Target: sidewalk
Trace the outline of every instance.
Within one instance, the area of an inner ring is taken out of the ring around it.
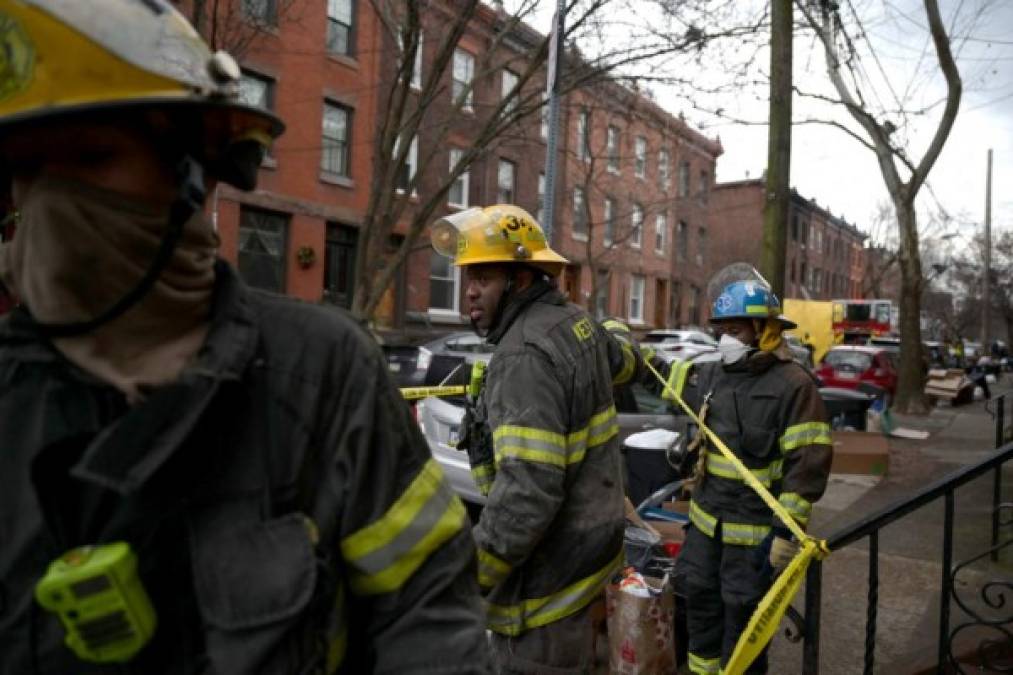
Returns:
[[[825,497],[815,507],[810,531],[824,538],[861,518],[900,501],[963,466],[977,463],[991,455],[994,440],[994,423],[981,400],[962,407],[938,406],[926,417],[895,416],[899,425],[932,432],[924,442],[889,437],[890,462],[887,475],[881,479],[865,476],[833,475]],[[910,674],[936,662],[940,590],[942,582],[943,499],[939,499],[881,530],[879,538],[879,576],[875,672]],[[820,675],[844,675],[863,671],[869,562],[867,539],[834,552],[823,564],[823,593],[820,656]],[[992,472],[955,491],[954,564],[973,557],[990,548]],[[959,576],[955,585],[963,600],[980,605],[979,594],[985,581],[1013,578],[1013,556],[1008,548],[997,567],[978,562]],[[783,628],[772,644],[770,673],[801,673],[802,656],[801,643],[793,644],[784,637]],[[1003,475],[1003,500],[1013,501],[1013,466],[1006,466]],[[961,623],[965,615],[952,603],[951,630]],[[801,590],[794,606],[802,611],[805,590]],[[994,392],[1004,391],[1012,382],[1008,379],[993,388]]]

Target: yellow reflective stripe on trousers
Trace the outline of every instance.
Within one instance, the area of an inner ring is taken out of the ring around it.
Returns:
[[[341,552],[351,568],[350,581],[351,589],[357,594],[375,594],[395,591],[419,568],[432,553],[461,530],[466,516],[463,505],[451,490],[444,479],[442,470],[435,460],[430,458],[404,492],[379,519],[341,540]]]
[[[614,405],[610,405],[608,408],[594,415],[589,422],[588,426],[567,436],[568,463],[575,463],[583,460],[587,449],[602,445],[618,434],[619,430],[616,411]]]
[[[483,464],[471,467],[471,473],[478,489],[484,495],[488,495],[494,481],[495,475],[495,470],[493,464]]]
[[[550,464],[565,468],[567,460],[567,448],[566,437],[562,434],[542,429],[512,425],[501,425],[494,430],[493,436],[496,467],[507,457],[514,457],[522,460]]]
[[[743,481],[734,465],[718,453],[706,452],[706,469],[708,474],[731,480]],[[750,468],[751,473],[766,487],[770,487],[773,482],[782,478],[783,460],[779,459],[772,462],[765,468]]]
[[[517,636],[528,630],[549,624],[573,614],[587,606],[601,591],[609,580],[621,567],[625,554],[621,549],[617,556],[604,567],[592,574],[551,595],[541,598],[526,600],[517,605],[500,605],[488,604],[487,609],[487,625],[490,630],[503,635]]]
[[[344,585],[339,582],[335,602],[335,615],[337,619],[337,633],[329,640],[328,644],[326,670],[328,674],[336,672],[343,662],[347,649],[348,615],[344,601]]]
[[[802,497],[798,493],[781,493],[778,500],[781,505],[788,511],[790,515],[804,525],[808,522],[812,509],[812,503]]]
[[[807,422],[788,427],[780,439],[781,452],[786,453],[804,445],[815,444],[833,445],[830,426],[824,422]]]
[[[771,526],[721,521],[721,539],[723,543],[739,545],[759,545],[771,530]],[[689,519],[694,526],[709,537],[714,537],[717,528],[718,520],[715,516],[706,512],[695,500],[690,500]]]
[[[478,548],[478,578],[480,586],[490,588],[500,583],[508,576],[512,569],[510,565],[482,548]]]
[[[720,671],[720,657],[710,658],[701,657],[689,651],[688,656],[688,665],[691,673],[695,675],[717,675]]]
[[[692,368],[693,363],[689,361],[679,361],[671,365],[667,384],[677,395],[681,397],[689,373]],[[666,400],[675,400],[673,394],[666,388],[662,393],[662,398]]]

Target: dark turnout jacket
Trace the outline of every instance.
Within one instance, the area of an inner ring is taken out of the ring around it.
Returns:
[[[813,505],[823,494],[829,475],[832,456],[832,439],[825,409],[815,381],[799,364],[776,353],[756,352],[731,366],[715,361],[694,366],[688,362],[673,365],[668,381],[697,412],[709,396],[705,423],[774,495],[791,516],[803,526],[807,525]],[[709,536],[714,537],[719,521],[722,541],[729,544],[758,545],[774,528],[786,529],[762,500],[740,477],[735,468],[708,440],[702,451],[706,453],[705,470],[701,485],[693,492],[689,515],[693,525]]]
[[[612,394],[613,380],[631,377],[637,364],[627,329],[617,322],[595,323],[581,308],[568,303],[558,291],[541,282],[521,293],[506,309],[499,326],[488,339],[498,345],[487,372],[485,389],[481,400],[492,436],[495,460],[494,479],[475,536],[478,546],[480,583],[487,591],[488,628],[502,635],[517,635],[577,613],[595,598],[621,563],[624,520],[621,458],[619,453],[618,424]]]
[[[37,331],[21,309],[0,323],[0,671],[12,675],[81,673],[486,673],[487,666],[483,618],[475,576],[474,547],[462,504],[449,490],[367,334],[341,312],[247,289],[225,263],[218,263],[211,331],[196,361],[175,383],[151,391],[143,403],[129,408],[119,392],[70,365]],[[140,576],[157,612],[158,626],[152,641],[127,665],[108,668],[81,662],[63,645],[64,633],[57,617],[36,605],[32,591],[50,562],[75,546],[127,541],[138,556]]]

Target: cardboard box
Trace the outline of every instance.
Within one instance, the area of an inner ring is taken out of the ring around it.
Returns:
[[[861,474],[881,476],[887,473],[889,461],[889,447],[887,438],[879,433],[875,433],[856,431],[832,431],[834,446],[833,459],[831,473],[842,473]]]

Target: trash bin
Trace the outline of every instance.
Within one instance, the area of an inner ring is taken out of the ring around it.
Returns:
[[[656,490],[680,478],[677,466],[681,450],[679,446],[681,437],[679,433],[663,429],[656,429],[631,435],[624,442],[622,448],[626,466],[626,488],[627,494],[633,504],[638,505]]]
[[[866,413],[876,399],[874,396],[855,390],[833,387],[822,387],[819,391],[826,408],[833,429],[839,429],[848,428],[860,431],[866,431]]]

